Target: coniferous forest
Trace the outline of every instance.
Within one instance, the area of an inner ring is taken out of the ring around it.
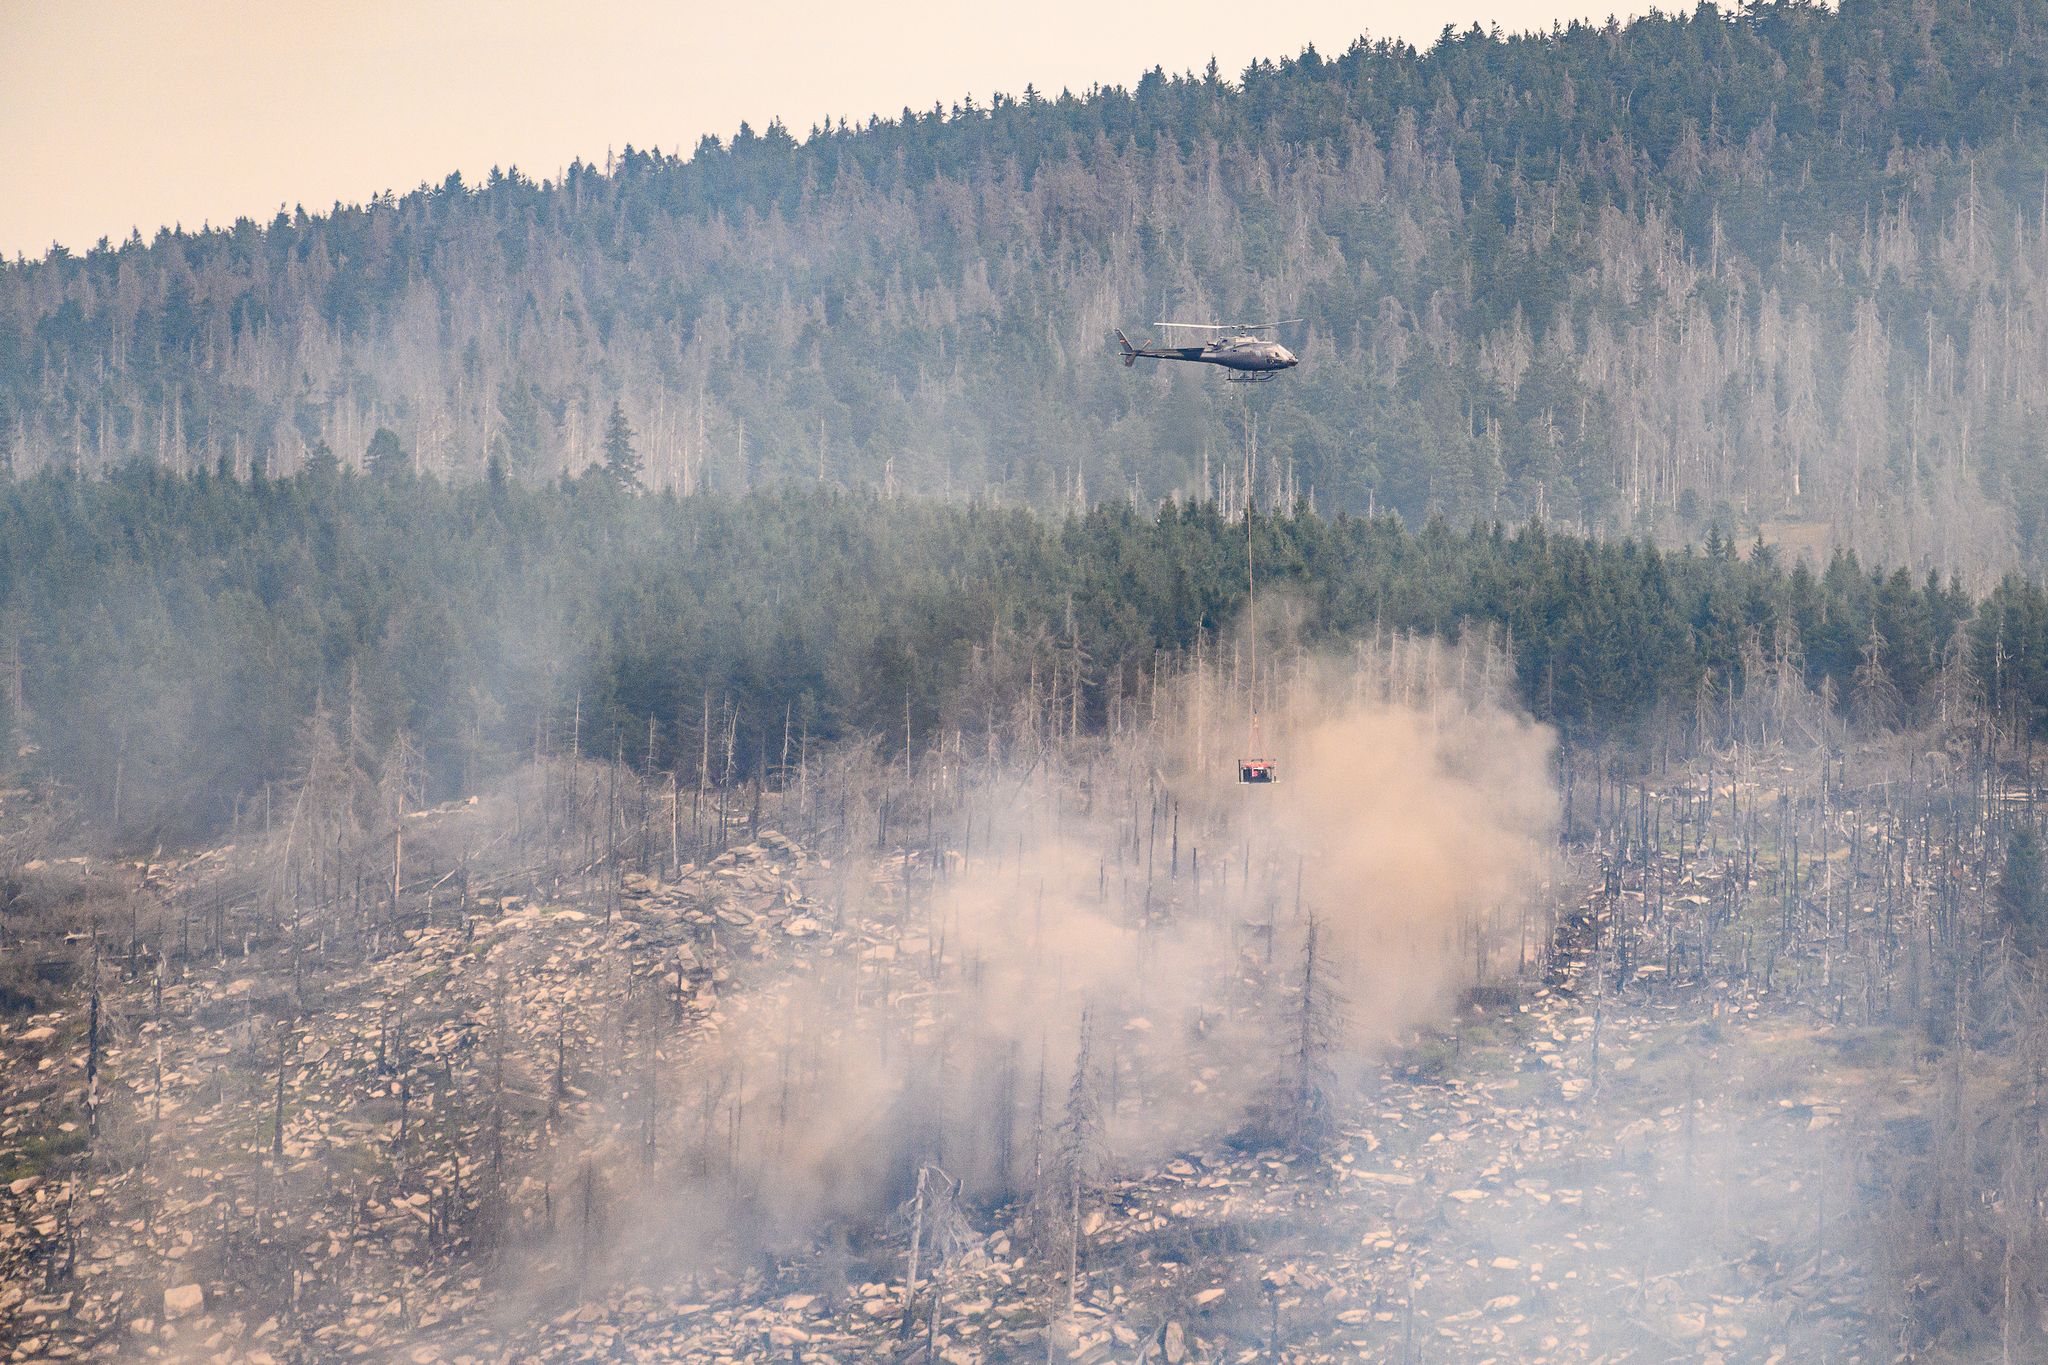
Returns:
[[[1851,0],[1839,7],[1784,0],[1522,35],[1450,30],[1426,51],[1379,39],[1232,72],[1148,73],[1128,88],[989,94],[858,126],[823,118],[667,152],[623,147],[601,165],[522,169],[206,230],[170,230],[0,267],[0,441],[18,472],[130,462],[292,474],[324,447],[348,465],[390,457],[452,482],[504,472],[538,483],[599,463],[615,403],[640,433],[651,485],[730,492],[792,478],[1063,504],[1215,495],[1238,449],[1238,398],[1197,374],[1125,373],[1109,362],[1111,329],[1167,320],[1305,320],[1288,337],[1307,363],[1261,402],[1270,491],[1335,510],[1555,522],[1685,542],[1715,524],[1859,552],[1867,561],[1992,573],[2041,558],[2048,323],[2048,8],[2032,0]]]
[[[902,1365],[1924,1360],[2048,1360],[2048,783],[2035,753],[2048,703],[2048,0],[1772,0],[1515,36],[1476,27],[1084,92],[1025,91],[576,163],[0,264],[0,1360],[888,1360]],[[1111,338],[1163,318],[1274,321],[1300,367],[1242,387],[1199,365],[1120,366]]]
[[[324,467],[277,480],[133,465],[103,480],[53,472],[0,487],[0,651],[6,720],[30,769],[61,777],[93,820],[135,841],[219,830],[251,795],[302,771],[308,717],[343,723],[366,759],[404,748],[434,799],[470,790],[530,756],[542,732],[656,771],[695,764],[709,724],[721,753],[716,779],[750,779],[792,764],[789,744],[874,739],[890,753],[1007,730],[1018,703],[1036,693],[1063,728],[1095,733],[1199,649],[1227,649],[1246,597],[1246,523],[1207,503],[1055,513],[797,487],[745,495],[633,495],[597,471],[564,489],[360,475]],[[1724,730],[1748,694],[1809,691],[1838,722],[1879,730],[1917,723],[1944,706],[1982,708],[2024,735],[2048,716],[2048,593],[2019,575],[1978,596],[1934,575],[1866,569],[1844,551],[1821,569],[1711,532],[1701,547],[1676,550],[1546,531],[1321,514],[1302,508],[1251,517],[1252,554],[1268,605],[1266,627],[1319,650],[1408,634],[1491,638],[1511,653],[1519,702],[1573,744],[1691,744]]]

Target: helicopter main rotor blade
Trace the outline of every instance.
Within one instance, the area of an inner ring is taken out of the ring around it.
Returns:
[[[1162,321],[1154,322],[1152,326],[1160,328],[1179,328],[1194,330],[1240,333],[1271,330],[1300,323],[1304,319],[1297,318],[1265,323],[1208,324]]]

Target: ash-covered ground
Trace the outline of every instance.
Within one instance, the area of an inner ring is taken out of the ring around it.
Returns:
[[[1869,1161],[1872,1146],[1928,1148],[1937,1090],[1944,936],[1985,919],[1983,834],[2001,797],[1904,773],[1882,753],[1848,760],[1768,750],[1621,780],[1565,770],[1562,838],[1511,914],[1473,909],[1431,931],[1444,989],[1422,995],[1369,969],[1371,934],[1315,955],[1315,877],[1303,857],[1179,805],[1143,765],[961,785],[960,805],[891,803],[892,777],[851,773],[703,807],[595,763],[536,768],[511,795],[407,815],[386,886],[335,874],[296,920],[277,902],[278,834],[148,863],[25,858],[9,882],[0,1162],[0,1335],[13,1359],[1440,1361],[1880,1360],[1898,1355],[1897,1277]],[[38,798],[13,794],[9,829],[32,830]]]

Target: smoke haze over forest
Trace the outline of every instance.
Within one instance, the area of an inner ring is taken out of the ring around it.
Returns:
[[[681,155],[629,148],[543,179],[497,169],[366,202],[0,264],[0,1360],[880,1360],[899,1365],[1927,1360],[2048,1359],[2048,585],[2048,0],[1777,2],[1510,34],[1472,27],[1420,48],[1391,38],[1061,94],[1033,86],[860,123],[747,127]],[[1110,344],[1160,318],[1273,322],[1300,362],[1251,385]]]
[[[685,490],[801,479],[1061,503],[1217,493],[1239,445],[1236,399],[1192,374],[1126,374],[1107,362],[1111,331],[1164,317],[1305,318],[1292,342],[1308,359],[1283,391],[1262,396],[1265,495],[1347,509],[1550,520],[1689,540],[1712,523],[1901,564],[1988,574],[2033,558],[2045,499],[2036,441],[2048,324],[2038,307],[2048,146],[2032,117],[2048,90],[2043,15],[2027,0],[1959,6],[1875,0],[1838,10],[1786,3],[1504,37],[1466,31],[1422,52],[1392,41],[1061,97],[1035,88],[797,138],[778,123],[677,156],[630,149],[546,183],[498,172],[346,208],[9,266],[0,275],[0,434],[16,469],[105,468],[130,460],[289,473],[323,446],[353,466],[381,428],[420,473],[550,480],[597,462],[615,402],[641,436],[648,483]]]

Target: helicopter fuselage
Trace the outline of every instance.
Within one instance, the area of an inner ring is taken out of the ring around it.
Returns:
[[[1227,336],[1202,346],[1178,347],[1133,346],[1119,330],[1117,334],[1127,368],[1140,358],[1211,364],[1242,373],[1265,374],[1293,368],[1300,361],[1287,347],[1277,342],[1254,336]]]

